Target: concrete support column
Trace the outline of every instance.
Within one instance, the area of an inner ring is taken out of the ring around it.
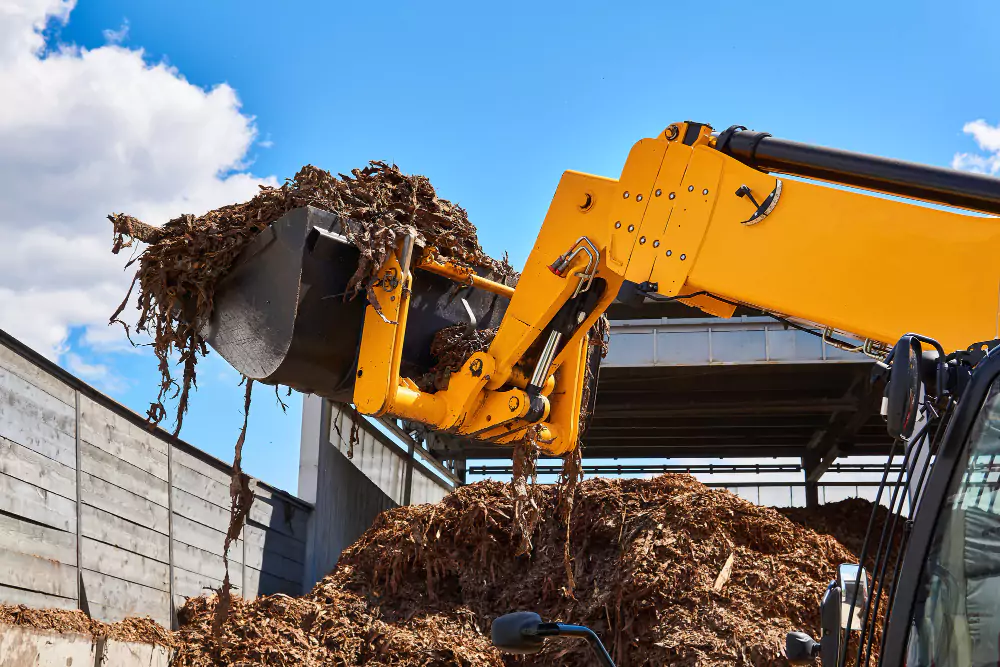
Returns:
[[[302,587],[305,592],[334,568],[342,551],[356,541],[371,525],[379,513],[397,504],[353,462],[338,449],[340,437],[332,426],[333,420],[341,418],[339,406],[317,396],[305,396],[303,406],[302,440],[300,446],[299,497],[313,504],[315,509],[310,515]],[[362,451],[355,451],[355,457],[362,457]],[[336,446],[330,438],[337,439]]]

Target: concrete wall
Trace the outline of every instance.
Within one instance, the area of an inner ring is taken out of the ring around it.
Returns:
[[[362,417],[362,427],[352,453],[349,442],[352,423],[352,408],[338,406],[315,396],[307,396],[304,401],[298,496],[315,504],[315,512],[311,515],[306,561],[306,580],[317,580],[333,569],[342,551],[356,541],[382,511],[399,505],[437,502],[455,487],[455,480],[433,460],[421,458],[415,444],[402,433],[393,433],[391,425],[371,422]]]
[[[185,598],[220,585],[223,575],[222,546],[229,519],[229,466],[162,431],[150,431],[142,419],[0,331],[0,602],[46,607],[83,608],[102,621],[114,621],[130,615],[147,615],[168,626]],[[255,481],[257,497],[243,536],[230,550],[230,577],[246,597],[277,592],[301,594],[304,578],[309,504]]]
[[[6,667],[97,667],[169,667],[172,652],[165,647],[148,644],[115,641],[104,638],[72,633],[61,633],[25,627],[0,626],[0,663]]]

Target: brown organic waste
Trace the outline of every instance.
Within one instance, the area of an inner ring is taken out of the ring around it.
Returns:
[[[48,609],[34,609],[21,605],[0,605],[0,625],[28,627],[41,630],[49,630],[61,633],[75,633],[97,637],[104,637],[115,641],[145,643],[169,646],[174,646],[175,636],[150,618],[128,618],[112,624],[103,623],[89,618],[84,612],[76,610]]]
[[[443,328],[434,334],[431,344],[430,352],[435,361],[434,366],[423,376],[417,379],[417,385],[423,391],[432,392],[447,389],[451,374],[458,371],[473,354],[487,349],[497,333],[497,329],[471,330],[465,325],[460,324]]]
[[[689,476],[666,474],[650,480],[588,479],[577,486],[569,545],[576,591],[568,595],[563,550],[564,530],[556,516],[559,490],[551,486],[535,487],[535,501],[543,520],[534,525],[529,553],[515,556],[523,541],[512,517],[517,494],[509,485],[489,480],[461,488],[440,503],[397,508],[381,514],[371,529],[343,554],[336,569],[304,597],[268,596],[248,603],[237,598],[219,637],[212,636],[215,596],[191,599],[182,610],[176,665],[194,667],[213,665],[505,665],[596,665],[586,643],[551,640],[540,656],[522,659],[502,655],[489,644],[489,625],[498,615],[515,610],[536,610],[546,619],[589,625],[603,638],[618,665],[786,665],[781,649],[788,630],[818,631],[818,602],[837,566],[855,557],[835,539],[794,523],[774,509],[757,506],[728,492],[709,489]],[[867,527],[865,521],[842,527],[851,542]]]
[[[783,508],[777,510],[793,521],[821,533],[831,535],[854,553],[859,555],[872,512],[873,503],[859,498],[850,498],[836,502],[824,504],[812,509],[799,507]],[[892,532],[891,513],[881,504],[877,509],[865,565],[871,570],[875,565],[874,560],[884,527],[888,536]],[[889,563],[895,562],[902,531],[902,519],[898,519],[896,527],[893,548],[890,552]],[[890,525],[885,527],[887,519]]]

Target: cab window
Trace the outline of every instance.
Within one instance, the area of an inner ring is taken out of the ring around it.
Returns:
[[[908,667],[975,667],[1000,664],[1000,505],[998,475],[1000,448],[1000,379],[992,385],[970,434],[969,442],[958,465],[958,471],[944,503],[921,579],[909,640],[907,662]]]

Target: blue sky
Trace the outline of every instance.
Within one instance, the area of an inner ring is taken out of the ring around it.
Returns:
[[[49,32],[50,44],[65,43],[92,49],[118,39],[129,49],[143,48],[147,62],[166,62],[192,83],[205,89],[228,82],[256,124],[257,138],[247,156],[254,176],[286,178],[307,162],[341,172],[374,159],[392,160],[405,171],[428,175],[441,195],[466,207],[491,255],[509,251],[516,267],[525,259],[562,170],[571,169],[616,176],[632,143],[678,120],[693,119],[721,128],[738,123],[785,138],[940,165],[950,165],[957,153],[977,151],[976,142],[962,127],[973,120],[1000,121],[1000,59],[995,48],[1000,2],[950,3],[944,13],[939,2],[609,3],[381,3],[178,1],[167,3],[80,0],[65,26]],[[277,408],[272,390],[262,387],[256,395],[245,458],[250,473],[293,492],[296,487],[300,400],[293,396],[287,416]],[[216,356],[203,363],[200,386],[181,437],[228,461],[241,421],[242,393],[234,373]],[[77,331],[68,340],[59,361],[72,369],[106,368],[97,385],[141,413],[155,394],[156,372],[150,353],[92,348]]]

